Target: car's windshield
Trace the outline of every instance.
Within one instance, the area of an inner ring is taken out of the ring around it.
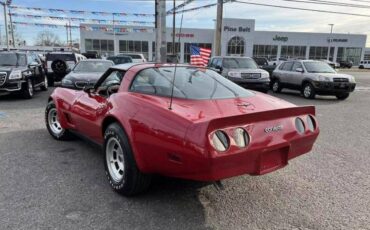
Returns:
[[[312,73],[336,73],[335,70],[326,63],[322,62],[304,62],[304,65],[307,71],[307,72]]]
[[[247,58],[225,58],[223,61],[223,66],[226,68],[230,68],[237,69],[241,68],[250,69],[256,69],[258,68],[254,60]]]
[[[218,99],[242,97],[248,97],[255,94],[247,90],[226,79],[212,70],[207,70],[202,68],[190,67],[176,67],[176,73],[175,84],[173,95],[178,98],[195,99]],[[151,68],[145,69],[138,73],[131,85],[131,91],[143,93],[169,97],[172,91],[172,85],[175,67],[161,67],[159,68]]]
[[[112,63],[108,61],[82,61],[78,63],[73,70],[75,72],[105,72],[111,65],[112,67]]]
[[[25,54],[13,53],[0,53],[0,66],[25,66],[27,65],[26,56]]]
[[[132,63],[130,62],[132,62],[132,58],[130,57],[120,56],[116,56],[118,57],[109,57],[106,59],[113,61],[115,65],[116,64]]]

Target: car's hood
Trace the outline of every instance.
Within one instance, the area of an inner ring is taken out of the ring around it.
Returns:
[[[266,94],[255,92],[254,96],[243,98],[224,99],[210,100],[194,100],[180,99],[174,98],[172,106],[172,110],[168,110],[168,111],[176,114],[181,117],[194,123],[207,121],[220,118],[230,117],[264,111],[295,107],[295,105],[275,97],[270,96]],[[148,103],[156,104],[164,109],[168,109],[169,105],[169,98],[159,97],[147,95],[142,95],[136,94],[136,96],[142,98]]]
[[[232,72],[230,71],[234,72],[247,73],[266,73],[266,71],[262,69],[230,69],[227,71]]]
[[[0,66],[0,72],[9,72],[17,70],[21,70],[22,71],[28,69],[25,67],[9,66]]]
[[[351,79],[351,75],[346,74],[334,73],[336,74],[330,73],[318,73],[318,75],[331,78],[342,78]]]
[[[97,81],[103,74],[104,73],[95,72],[93,73],[71,72],[64,78],[66,79],[74,81],[84,81],[93,82],[97,82]]]

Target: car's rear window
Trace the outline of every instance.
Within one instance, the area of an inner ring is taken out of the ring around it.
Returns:
[[[119,56],[117,57],[108,57],[107,59],[112,61],[116,64],[132,63],[130,62],[132,62],[132,58],[130,57]]]
[[[177,67],[173,94],[175,98],[196,99],[221,99],[241,97],[248,97],[254,95],[253,93],[226,79],[214,71],[201,68],[191,67]],[[140,71],[136,76],[132,83],[130,90],[134,92],[169,97],[172,91],[172,84],[174,77],[175,67],[162,67],[158,68],[150,68]]]
[[[66,61],[75,61],[75,55],[73,54],[58,54],[50,53],[46,55],[46,60],[49,61],[61,60]]]
[[[139,55],[135,54],[125,54],[125,55],[130,57],[134,59],[141,59],[143,58]]]

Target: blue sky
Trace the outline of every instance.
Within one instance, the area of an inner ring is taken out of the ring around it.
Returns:
[[[354,33],[367,34],[370,38],[370,29],[369,18],[361,17],[319,13],[273,8],[232,3],[233,4],[225,4],[224,11],[224,17],[256,19],[256,30],[292,31],[313,32],[328,32],[329,28],[327,24],[334,23],[334,32],[343,33]],[[55,0],[51,1],[43,0],[13,0],[12,4],[17,6],[79,10],[117,12],[138,13],[154,13],[154,0]],[[216,7],[184,14],[184,20],[183,27],[204,28],[213,28],[216,11]],[[316,5],[286,2],[282,0],[249,0],[253,2],[273,4],[284,6],[301,7],[326,10],[333,10],[345,12],[352,12],[362,14],[370,14],[370,9],[350,9],[342,7],[328,6],[320,6]],[[64,28],[56,29],[49,29],[26,26],[17,26],[16,30],[18,34],[27,41],[27,44],[32,44],[38,32],[45,30],[49,30],[58,34],[63,42],[66,40],[66,33]],[[106,17],[101,17],[90,15],[53,14],[41,12],[43,15],[71,17],[78,17],[102,19],[111,19]],[[56,23],[65,24],[65,22],[59,22],[48,20],[32,20],[24,18],[13,18],[13,21],[25,22]],[[216,2],[216,0],[196,0],[186,7],[190,8]],[[137,20],[154,21],[155,18],[121,17],[120,20]],[[16,11],[16,13],[35,14],[41,14],[39,12],[29,11]],[[334,0],[338,2],[349,3],[359,3],[352,0]],[[79,38],[79,30],[73,30],[73,38]],[[168,10],[172,5],[172,1],[168,1]],[[4,34],[4,26],[1,26],[2,34]],[[0,23],[3,24],[3,16],[1,16]],[[367,47],[370,46],[370,39],[368,39]],[[179,5],[183,1],[177,0]],[[169,16],[167,23],[171,23]]]

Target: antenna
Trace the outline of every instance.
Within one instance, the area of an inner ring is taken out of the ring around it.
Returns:
[[[178,56],[177,54],[176,57],[176,61],[175,65],[173,78],[172,85],[170,100],[169,108],[167,109],[172,110],[173,97],[174,91],[174,87],[176,75],[177,65],[179,61]],[[178,42],[180,46],[181,39],[181,35],[183,22],[183,18],[184,12],[182,12],[180,25],[179,34]],[[174,49],[176,48],[176,44],[173,44]],[[174,32],[173,36],[177,35]],[[175,53],[175,50],[173,50],[173,53]],[[185,0],[184,0],[184,4],[185,2]],[[175,12],[175,7],[174,10]],[[174,30],[175,32],[175,29]]]

